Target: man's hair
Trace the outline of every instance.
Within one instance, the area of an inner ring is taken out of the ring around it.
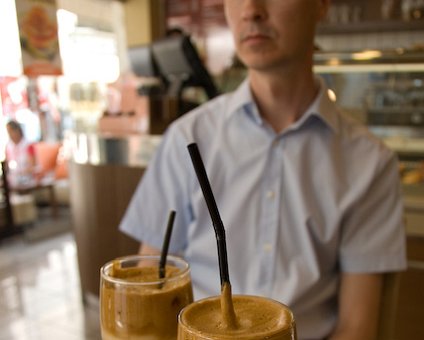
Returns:
[[[23,130],[20,124],[15,120],[11,120],[7,122],[6,126],[13,130],[18,132],[22,137],[23,135]]]

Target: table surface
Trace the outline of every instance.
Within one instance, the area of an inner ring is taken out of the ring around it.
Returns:
[[[36,179],[26,182],[17,186],[10,186],[10,192],[19,195],[31,194],[32,192],[45,189],[49,191],[50,203],[52,213],[52,217],[57,217],[57,204],[55,190],[54,191],[55,180],[52,176],[48,176],[38,180]]]
[[[28,192],[39,189],[44,188],[52,187],[55,183],[55,180],[52,178],[43,178],[39,180],[35,179],[18,185],[9,185],[10,189],[10,191],[12,191],[20,193]]]

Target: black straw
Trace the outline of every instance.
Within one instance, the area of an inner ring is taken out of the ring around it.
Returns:
[[[227,252],[226,248],[225,229],[220,216],[206,172],[199,150],[196,143],[192,143],[187,146],[189,151],[196,174],[205,199],[212,221],[216,236],[218,251],[219,267],[220,271],[221,285],[226,282],[230,283],[228,268]]]
[[[159,278],[162,279],[165,277],[166,273],[165,264],[166,266],[166,260],[168,252],[170,240],[172,233],[173,226],[176,213],[174,210],[171,210],[169,215],[167,228],[166,231],[162,247],[160,260],[159,267]]]

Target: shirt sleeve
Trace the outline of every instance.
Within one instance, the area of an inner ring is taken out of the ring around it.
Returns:
[[[406,269],[406,242],[401,187],[396,156],[390,152],[385,152],[390,156],[385,158],[376,172],[368,188],[357,201],[343,223],[342,229],[340,253],[340,262],[341,270],[345,272],[364,273],[397,271]]]
[[[188,184],[187,167],[190,163],[189,156],[184,138],[170,129],[166,132],[160,145],[154,155],[137,187],[119,227],[121,231],[137,240],[159,249],[161,248],[170,211],[175,209],[176,213],[169,251],[176,253],[181,252],[185,247],[186,243],[187,225],[191,219],[188,195]]]

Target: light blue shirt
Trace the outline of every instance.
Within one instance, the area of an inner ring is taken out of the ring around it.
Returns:
[[[161,248],[169,211],[173,208],[177,213],[171,242],[170,251],[182,255],[190,264],[196,299],[221,293],[216,240],[209,213],[186,146],[194,141],[198,144],[226,232],[230,279],[234,293],[261,295],[273,298],[290,306],[294,313],[298,327],[299,339],[321,339],[329,334],[336,324],[338,286],[341,272],[369,273],[401,270],[406,267],[404,227],[402,221],[403,212],[396,156],[366,129],[338,111],[335,105],[328,97],[325,85],[320,81],[320,92],[301,119],[280,134],[276,134],[259,115],[246,80],[234,93],[223,95],[209,102],[173,123],[168,130],[134,195],[120,226],[122,231],[157,248]]]

